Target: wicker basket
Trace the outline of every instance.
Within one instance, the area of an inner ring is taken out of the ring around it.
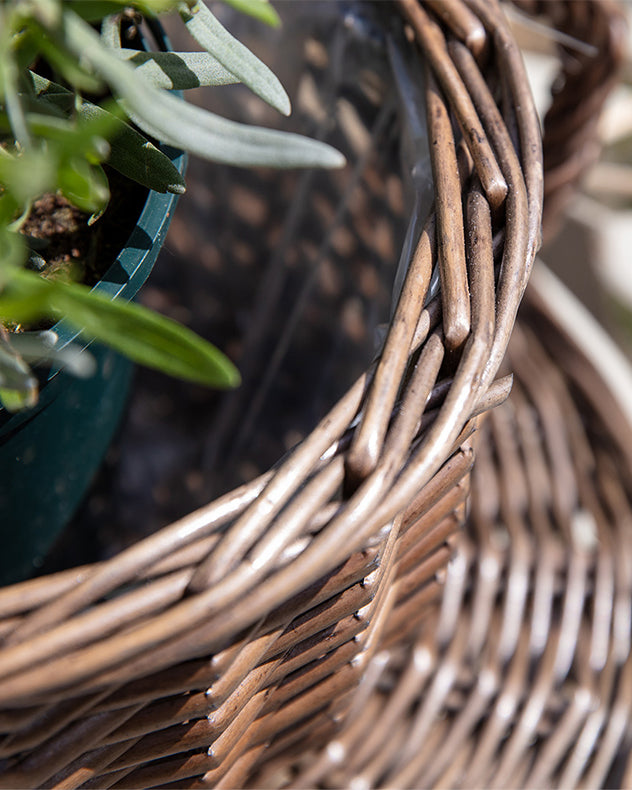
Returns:
[[[331,245],[331,231],[343,224],[356,239],[372,238],[364,207],[378,205],[393,227],[407,227],[393,313],[376,359],[310,433],[269,470],[107,561],[36,579],[0,591],[1,787],[225,787],[322,783],[340,786],[355,775],[371,784],[386,776],[415,785],[422,776],[430,782],[471,760],[473,719],[497,686],[459,711],[467,695],[467,672],[448,702],[458,721],[459,762],[428,768],[417,748],[436,753],[451,723],[447,716],[437,719],[446,697],[401,678],[417,672],[443,690],[442,672],[455,673],[462,656],[494,655],[499,617],[489,613],[491,643],[481,626],[467,642],[467,630],[453,628],[469,611],[452,576],[478,548],[466,539],[448,572],[440,618],[437,614],[447,564],[465,515],[475,431],[484,412],[508,397],[510,376],[497,377],[539,242],[542,182],[540,134],[520,54],[499,6],[479,0],[402,1],[396,6],[361,4],[335,24],[345,47],[368,43],[357,31],[371,29],[371,53],[353,79],[353,120],[329,132],[352,165],[313,194],[327,197],[321,214],[330,222],[322,244]],[[347,746],[367,737],[364,727],[402,702],[412,713],[421,694],[418,718],[397,718],[395,737],[368,741],[348,766],[340,766]],[[306,41],[304,66],[323,97],[331,85],[312,34]],[[510,595],[526,595],[524,540],[499,561],[517,562],[517,582],[508,570]],[[527,632],[510,609],[501,659],[508,663]],[[479,435],[481,474],[493,477],[489,433]],[[555,732],[563,707],[558,696],[546,713],[547,732]],[[419,175],[429,157],[434,184],[434,204],[426,204],[427,184]],[[384,187],[393,183],[413,197],[399,206]],[[475,477],[478,500],[490,524],[495,516]],[[425,108],[428,119],[428,152],[418,141]],[[357,212],[347,206],[354,188],[365,194]],[[477,779],[491,774],[485,754],[479,759]],[[525,741],[518,738],[520,766],[526,770]],[[575,649],[567,645],[564,668],[568,672]],[[595,674],[595,683],[620,683],[617,679]],[[488,422],[493,440],[502,415]],[[417,71],[426,70],[422,102]],[[537,643],[548,660],[553,649]],[[563,6],[603,7],[593,2]],[[559,545],[552,559],[564,562]],[[581,580],[590,576],[586,559]]]
[[[384,637],[356,693],[342,731],[323,750],[290,751],[269,762],[248,784],[253,787],[531,787],[608,787],[621,786],[621,762],[629,751],[632,721],[632,656],[630,652],[630,615],[632,602],[632,411],[629,401],[632,369],[605,334],[555,277],[542,267],[535,272],[509,346],[506,363],[516,376],[509,400],[490,413],[478,436],[472,482],[472,511],[449,566],[442,599],[427,616],[413,644]]]

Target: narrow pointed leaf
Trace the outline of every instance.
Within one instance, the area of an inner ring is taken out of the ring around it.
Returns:
[[[12,348],[29,364],[55,364],[77,377],[86,378],[95,374],[97,367],[96,360],[88,350],[77,343],[69,343],[61,348],[57,348],[58,338],[57,334],[51,330],[35,332],[26,332],[12,335],[10,339]]]
[[[146,187],[159,192],[169,192],[181,194],[185,191],[185,183],[183,177],[169,158],[135,129],[106,110],[84,100],[76,111],[85,122],[94,122],[101,120],[111,128],[108,135],[110,139],[110,153],[107,161],[113,168]],[[73,94],[61,86],[32,73],[31,77],[37,94],[65,112],[70,112],[74,104]]]
[[[120,14],[115,13],[102,19],[101,26],[100,36],[104,45],[118,53],[121,49],[120,28],[121,18]]]
[[[281,132],[260,127],[248,126],[232,122],[196,107],[174,99],[175,105],[169,107],[170,116],[157,111],[155,105],[147,108],[143,116],[130,111],[131,103],[125,105],[130,117],[148,134],[154,136],[173,146],[182,148],[201,157],[226,164],[249,167],[264,166],[278,168],[292,168],[311,167],[336,168],[344,166],[346,160],[337,150],[330,146],[293,133]]]
[[[257,95],[284,115],[289,115],[291,110],[289,97],[278,79],[268,67],[224,28],[201,0],[191,10],[184,2],[180,7],[180,13],[190,33],[196,41]]]
[[[238,83],[239,79],[222,65],[216,58],[205,52],[140,52],[136,50],[121,49],[115,54],[134,65],[137,73],[157,88],[168,90],[183,90],[199,87],[233,84]]]
[[[65,12],[64,17],[68,45],[94,65],[121,97],[126,111],[143,131],[171,145],[212,160],[241,166],[306,167],[342,167],[345,163],[344,157],[333,147],[299,135],[239,124],[217,116],[201,108],[186,103],[167,92],[157,90],[136,74],[133,68],[102,45],[98,36],[71,13]]]
[[[238,386],[239,374],[231,362],[217,348],[177,322],[134,303],[110,299],[82,285],[43,280],[36,274],[18,269],[12,276],[5,295],[0,296],[0,317],[12,320],[23,320],[24,312],[33,318],[33,302],[49,314],[60,316],[83,332],[85,336],[105,343],[137,362],[160,370],[170,375],[206,385],[224,388]]]

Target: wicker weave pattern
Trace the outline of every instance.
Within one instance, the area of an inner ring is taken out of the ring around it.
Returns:
[[[498,6],[478,0],[419,4],[403,0],[397,5],[427,67],[426,105],[435,191],[435,210],[418,218],[423,227],[379,358],[310,434],[272,470],[108,561],[0,591],[0,702],[2,714],[2,787],[85,787],[242,786],[257,766],[295,750],[327,744],[340,728],[359,734],[369,705],[376,715],[384,701],[372,693],[384,673],[396,673],[384,649],[402,662],[441,593],[441,571],[450,556],[452,536],[463,519],[473,455],[471,436],[482,413],[507,397],[509,380],[496,380],[539,241],[542,181],[539,128],[519,53]],[[431,675],[436,648],[415,653],[424,673]],[[391,10],[395,46],[403,46],[401,19]],[[448,644],[451,636],[443,617],[438,644]],[[433,271],[439,272],[439,293],[430,292]],[[325,775],[308,766],[305,783]],[[419,730],[431,721],[426,712]]]
[[[593,364],[596,348],[582,336],[582,325],[560,326],[550,308],[559,306],[543,275],[527,300],[509,346],[508,363],[517,376],[509,400],[491,413],[481,430],[472,482],[473,494],[470,520],[449,567],[442,601],[425,621],[416,641],[408,646],[383,643],[356,693],[356,704],[341,733],[321,753],[285,754],[253,778],[252,787],[610,787],[607,777],[618,751],[625,749],[632,723],[632,660],[630,652],[630,609],[632,601],[632,484],[629,444],[632,426]]]

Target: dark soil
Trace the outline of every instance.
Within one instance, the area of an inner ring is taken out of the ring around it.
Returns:
[[[140,214],[148,191],[110,168],[107,173],[111,194],[111,200],[105,212],[92,226],[87,225],[90,215],[73,206],[61,194],[46,194],[35,202],[22,228],[22,234],[41,241],[35,250],[44,263],[37,267],[42,276],[75,281],[92,286],[101,279],[130,235]]]
[[[81,280],[82,272],[89,248],[88,215],[73,206],[61,195],[49,193],[35,201],[22,229],[23,234],[34,239],[42,240],[42,244],[36,245],[42,263],[37,268],[43,277],[60,276],[64,279]]]
[[[90,215],[74,206],[61,194],[47,193],[35,202],[21,229],[23,235],[41,241],[31,245],[39,257],[35,267],[42,276],[74,281],[93,286],[100,280],[113,262],[134,228],[147,196],[147,189],[104,164],[110,190],[111,198],[105,213],[89,226]],[[125,13],[121,30],[126,47],[142,49],[143,43],[138,27],[139,15],[132,12]],[[59,80],[59,76],[52,71],[44,60],[39,60],[30,67],[49,79]],[[111,95],[104,94],[97,96],[86,95],[86,99],[99,103]]]

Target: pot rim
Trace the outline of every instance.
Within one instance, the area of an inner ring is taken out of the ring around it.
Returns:
[[[160,249],[163,245],[176,203],[179,195],[169,193],[159,193],[148,189],[147,197],[135,226],[119,253],[102,277],[91,289],[112,299],[123,298],[129,301],[133,299],[149,276],[157,255],[152,257],[152,252]],[[75,327],[62,318],[51,329],[58,337],[56,348],[61,349],[79,338],[83,330]],[[182,175],[185,171],[187,157],[185,152],[165,145],[160,145],[160,150],[168,156]],[[56,366],[50,372],[47,382],[60,371]],[[86,340],[82,345],[85,349],[94,341]]]

